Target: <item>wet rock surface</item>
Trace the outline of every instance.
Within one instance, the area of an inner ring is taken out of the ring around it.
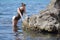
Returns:
[[[46,32],[57,32],[55,33],[60,32],[60,0],[51,0],[51,3],[47,6],[46,10],[44,10],[40,11],[40,13],[35,15],[35,14],[29,17],[25,18],[25,20],[23,22],[23,29],[28,29],[41,32],[45,31]]]

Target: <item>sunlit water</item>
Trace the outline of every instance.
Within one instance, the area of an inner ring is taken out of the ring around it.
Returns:
[[[30,15],[39,13],[41,9],[42,10],[45,9],[48,4],[49,4],[50,0],[0,0],[0,40],[57,40],[57,37],[49,37],[49,34],[47,37],[43,36],[43,37],[35,35],[33,35],[35,33],[32,33],[32,36],[28,33],[28,34],[24,32],[23,33],[22,26],[21,27],[22,23],[20,19],[18,25],[20,29],[19,31],[19,33],[20,31],[19,36],[14,36],[12,29],[12,17],[17,14],[17,11],[16,11],[19,6],[20,8],[20,6],[22,2],[26,4],[26,9],[27,15]]]

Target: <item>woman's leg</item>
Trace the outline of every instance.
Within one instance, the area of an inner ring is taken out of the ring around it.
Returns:
[[[14,20],[13,25],[13,31],[16,32],[18,31],[18,27],[17,26],[18,20]]]
[[[19,14],[17,16],[13,16],[12,21],[13,27],[13,31],[15,32],[19,31],[18,30],[17,24],[19,19],[21,18]]]
[[[12,20],[13,31],[16,32],[18,31],[18,27],[17,26],[18,20],[14,19],[17,17],[14,16]]]

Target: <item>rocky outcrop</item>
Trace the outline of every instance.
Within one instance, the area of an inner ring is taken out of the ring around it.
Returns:
[[[42,31],[53,32],[60,32],[60,0],[51,0],[50,4],[47,6],[46,10],[44,10],[40,11],[40,13],[35,15],[35,14],[29,17],[25,18],[25,20],[23,22],[23,27],[24,29],[28,28],[28,29],[37,31],[42,32]]]

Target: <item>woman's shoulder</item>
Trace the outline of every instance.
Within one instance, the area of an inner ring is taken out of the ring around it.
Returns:
[[[16,9],[18,10],[23,10],[23,7],[19,7],[19,8]]]
[[[23,7],[18,7],[21,9],[23,9]]]

